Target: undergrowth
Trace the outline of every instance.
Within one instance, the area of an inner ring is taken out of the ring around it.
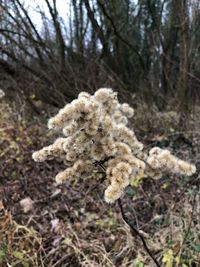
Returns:
[[[0,108],[0,194],[1,198],[0,205],[0,266],[66,266],[75,267],[79,266],[126,267],[133,267],[154,266],[139,240],[131,235],[129,229],[121,223],[121,216],[118,207],[114,204],[108,208],[102,197],[105,188],[95,187],[94,177],[100,183],[102,177],[101,173],[96,172],[86,178],[83,184],[81,178],[67,182],[65,187],[55,186],[54,177],[60,168],[60,162],[35,165],[31,158],[32,152],[47,144],[52,137],[51,132],[46,132],[45,128],[36,121],[26,121],[23,117],[19,119],[17,112],[2,102]],[[185,177],[181,179],[174,176],[164,176],[159,182],[146,179],[139,187],[127,188],[123,205],[130,222],[136,227],[145,238],[149,246],[163,267],[182,266],[180,267],[199,266],[200,258],[200,211],[199,176],[189,178]],[[141,134],[142,141],[150,148],[156,145],[166,148],[176,148],[177,154],[198,164],[199,152],[197,146],[200,137],[190,129],[186,132],[176,129],[170,132],[158,127],[157,135],[153,134],[149,137]],[[28,210],[20,204],[20,200],[31,198],[32,204]],[[138,129],[138,133],[145,133],[145,123]],[[163,119],[160,125],[164,125]]]

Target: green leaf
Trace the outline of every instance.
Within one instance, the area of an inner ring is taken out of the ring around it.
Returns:
[[[66,245],[70,245],[72,243],[72,239],[67,237],[61,242]]]
[[[200,245],[193,245],[194,250],[198,252],[200,252]]]
[[[28,262],[27,261],[23,261],[22,263],[23,267],[29,267],[30,266]]]
[[[135,190],[131,187],[127,187],[126,189],[126,193],[128,197],[132,198],[135,194]]]
[[[135,187],[139,187],[140,185],[143,181],[145,177],[144,172],[139,173],[136,177],[135,177],[130,180],[130,185]]]
[[[137,259],[136,259],[134,263],[134,266],[137,267],[144,267],[145,266],[143,262],[141,260]]]
[[[168,249],[164,254],[163,257],[162,262],[166,264],[164,265],[167,267],[173,267],[173,259],[174,261],[173,251],[172,249]]]
[[[5,257],[6,253],[4,252],[6,251],[0,250],[0,259],[4,257]]]
[[[14,251],[13,254],[16,258],[22,260],[24,257],[23,253],[22,253],[18,251]]]

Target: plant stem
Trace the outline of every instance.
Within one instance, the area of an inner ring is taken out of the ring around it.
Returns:
[[[130,227],[132,234],[132,235],[137,236],[140,238],[143,244],[145,250],[154,262],[157,267],[161,267],[161,266],[148,247],[146,242],[144,238],[140,233],[128,220],[128,219],[125,214],[124,209],[122,204],[121,199],[118,199],[118,203],[121,213],[122,217],[126,224]]]

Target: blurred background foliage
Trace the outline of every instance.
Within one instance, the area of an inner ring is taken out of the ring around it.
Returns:
[[[115,88],[125,99],[136,95],[149,104],[154,103],[161,110],[165,110],[169,103],[176,106],[181,112],[190,110],[191,105],[199,101],[200,77],[200,0],[115,0],[111,1],[101,0],[80,0],[62,1],[63,8],[67,8],[66,17],[59,14],[60,1],[52,0],[33,1],[17,0],[1,0],[0,5],[0,85],[9,97],[18,95],[25,100],[37,111],[37,100],[59,107],[75,98],[79,91],[94,91],[98,88],[106,86]],[[34,19],[35,15],[40,16],[40,24],[36,23]]]

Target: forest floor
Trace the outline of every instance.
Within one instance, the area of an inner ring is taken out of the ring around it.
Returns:
[[[101,178],[96,173],[85,179],[72,180],[61,186],[56,185],[54,179],[56,173],[62,168],[62,164],[58,162],[35,163],[32,159],[32,152],[52,142],[54,136],[38,118],[28,120],[7,104],[1,100],[0,109],[0,266],[25,267],[33,266],[50,267],[68,266],[73,267],[85,266],[97,267],[132,267],[155,266],[138,237],[131,234],[128,226],[123,221],[118,204],[109,205],[104,202],[103,195],[106,186],[100,182]],[[159,180],[153,181],[147,178],[138,187],[128,187],[122,201],[123,206],[130,223],[142,234],[150,250],[161,266],[171,267],[176,266],[184,267],[189,266],[196,267],[200,266],[200,178],[197,174],[191,177],[164,176]],[[155,114],[140,110],[139,114],[146,114],[145,119],[140,115],[135,120],[135,127],[137,136],[147,147],[158,146],[167,148],[183,159],[197,164],[199,170],[200,154],[199,150],[200,138],[199,134],[200,122],[197,113],[190,121],[190,126],[183,131],[178,129],[174,116],[179,115],[172,112]]]

